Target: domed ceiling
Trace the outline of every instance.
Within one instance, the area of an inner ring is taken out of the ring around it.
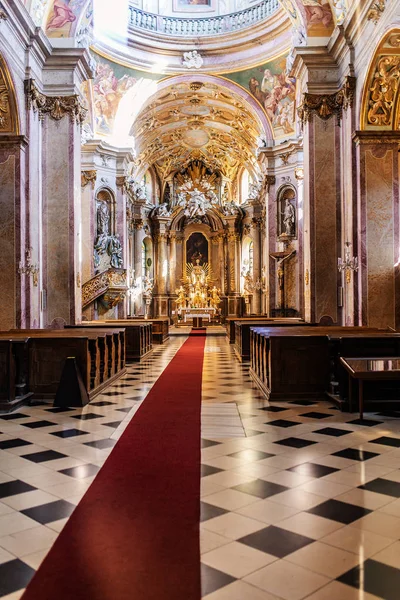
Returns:
[[[256,156],[260,136],[265,134],[265,126],[259,116],[242,97],[220,84],[193,80],[194,81],[179,81],[159,91],[144,105],[133,126],[131,132],[136,141],[136,169],[143,172],[152,164],[162,178],[167,178],[170,173],[194,160],[200,160],[212,170],[217,170],[230,180],[234,178],[240,165],[245,165],[254,175],[259,171]]]

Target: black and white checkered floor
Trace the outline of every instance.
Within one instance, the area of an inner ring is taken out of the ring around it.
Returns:
[[[202,575],[203,597],[212,600],[400,600],[400,414],[368,414],[361,425],[357,416],[339,412],[328,402],[277,402],[270,406],[250,381],[247,366],[239,363],[223,337],[207,336],[203,372],[201,526]],[[156,349],[147,361],[129,367],[127,375],[83,410],[60,411],[43,406],[32,407],[0,418],[0,599],[17,600],[73,510],[89,486],[154,382],[184,341],[185,337],[171,337],[169,343]]]

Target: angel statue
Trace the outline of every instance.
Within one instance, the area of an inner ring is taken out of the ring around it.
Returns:
[[[151,298],[154,285],[153,279],[152,279],[147,275],[146,274],[143,278],[142,283],[142,292],[144,297],[147,298]]]
[[[215,287],[217,286],[214,286],[211,291],[210,304],[211,306],[217,310],[220,303],[221,303],[221,299],[219,295],[220,291],[220,290]]]
[[[176,300],[176,306],[178,309],[185,308],[187,300],[185,290],[183,286],[181,284],[180,288],[176,289],[175,292],[178,296]]]

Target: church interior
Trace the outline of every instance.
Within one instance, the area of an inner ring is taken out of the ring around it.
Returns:
[[[400,5],[399,0],[13,0],[0,0],[0,433],[0,600],[400,600]]]

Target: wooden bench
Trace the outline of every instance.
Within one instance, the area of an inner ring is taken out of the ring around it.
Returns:
[[[268,399],[295,399],[309,396],[322,397],[328,392],[331,384],[337,377],[341,344],[351,343],[360,348],[365,340],[372,339],[374,347],[381,347],[383,352],[392,353],[394,345],[400,343],[400,335],[388,330],[364,327],[312,327],[251,327],[250,332],[250,375]]]
[[[26,403],[33,394],[29,390],[28,384],[27,365],[28,356],[27,337],[15,337],[9,334],[8,336],[1,337],[0,342],[0,412],[8,412]]]
[[[120,320],[116,321],[88,321],[78,325],[72,326],[66,326],[65,330],[78,329],[102,329],[107,330],[122,327],[125,332],[125,355],[127,360],[139,361],[149,354],[153,349],[152,323],[148,321],[138,322],[133,322],[126,320]]]
[[[253,327],[260,327],[264,326],[273,327],[279,327],[310,326],[310,324],[294,319],[285,320],[283,319],[279,319],[271,320],[266,323],[262,320],[254,320],[244,321],[240,319],[233,322],[234,326],[234,349],[236,357],[242,362],[249,361],[250,359],[250,329]]]
[[[50,330],[46,329],[16,330],[9,332],[0,332],[0,341],[5,340],[11,336],[14,344],[18,341],[24,345],[25,353],[23,369],[27,388],[32,397],[45,400],[54,400],[64,366],[67,358],[74,357],[89,399],[93,399],[126,371],[124,363],[124,330],[115,328],[110,330]],[[11,410],[12,395],[0,406],[0,410]]]
[[[118,320],[118,324],[125,326],[125,323],[130,324],[132,321],[137,322],[145,323],[149,322],[152,323],[153,329],[152,327],[153,342],[162,344],[169,340],[169,318],[162,318],[164,317],[156,318],[150,318],[145,320],[139,317],[130,317],[126,320]],[[108,323],[112,323],[112,321],[107,321]]]
[[[273,325],[275,323],[282,325],[289,325],[306,324],[302,319],[296,318],[277,318],[262,316],[251,316],[247,317],[225,317],[225,323],[226,335],[229,343],[234,344],[235,342],[235,323],[254,323],[265,324],[265,326]]]

